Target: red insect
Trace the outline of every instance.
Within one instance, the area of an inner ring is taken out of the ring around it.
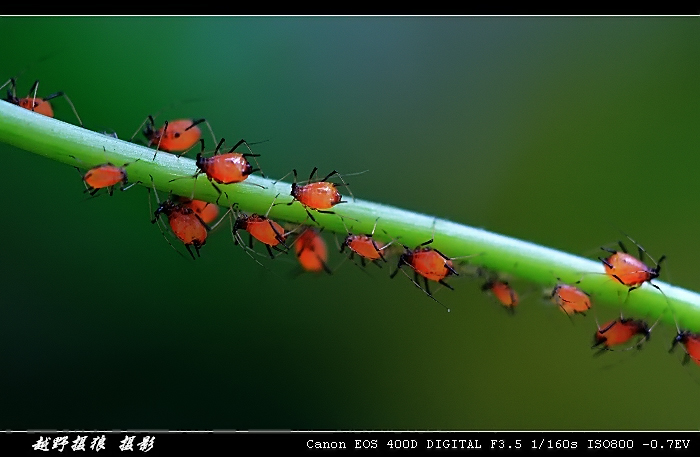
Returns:
[[[215,224],[210,227],[204,221],[193,209],[185,204],[175,202],[170,198],[162,202],[159,201],[157,192],[151,175],[154,192],[159,205],[154,212],[154,218],[150,221],[155,224],[160,221],[160,216],[164,215],[168,218],[168,222],[172,232],[183,243],[193,259],[196,259],[190,247],[194,247],[198,257],[200,255],[199,250],[205,244],[209,231],[214,228],[221,222],[228,212]],[[166,238],[164,233],[161,228],[161,232],[171,246],[179,253]]]
[[[297,171],[293,168],[294,182],[291,187],[291,195],[294,199],[287,205],[292,205],[295,201],[299,201],[304,207],[309,217],[315,222],[317,222],[309,210],[312,209],[320,213],[336,214],[332,211],[327,210],[340,203],[346,203],[337,189],[337,187],[349,185],[343,181],[341,174],[334,170],[320,181],[312,182],[313,178],[317,171],[317,167],[314,167],[311,173],[307,184],[301,185],[297,184]],[[336,175],[342,180],[342,184],[336,184],[327,180]]]
[[[16,94],[16,83],[15,78],[12,78],[1,86],[0,89],[4,88],[9,82],[11,89],[7,91],[7,96],[5,100],[21,107],[49,117],[54,117],[53,109],[49,101],[62,96],[69,104],[77,119],[81,128],[83,124],[71,100],[64,92],[60,91],[41,98],[36,96],[39,82],[38,80],[35,81],[26,97],[19,98]]]
[[[89,192],[91,196],[95,196],[98,191],[102,189],[107,189],[109,196],[113,195],[114,188],[117,184],[121,184],[119,190],[123,191],[127,190],[136,184],[140,184],[140,181],[128,185],[128,180],[127,173],[125,169],[128,165],[139,161],[141,159],[137,159],[133,161],[126,163],[120,167],[108,162],[91,168],[81,177],[86,188],[84,192]],[[71,155],[76,161],[83,162]],[[80,167],[75,167],[78,171],[80,174]]]
[[[355,254],[359,254],[362,267],[366,266],[366,260],[370,261],[379,267],[382,265],[376,261],[381,260],[385,262],[384,252],[395,240],[388,243],[383,243],[374,239],[373,236],[379,219],[378,217],[370,234],[362,235],[351,234],[348,230],[348,234],[340,247],[340,252],[343,253],[346,246],[350,251],[350,259],[352,260]]]
[[[389,277],[393,279],[396,275],[403,265],[409,265],[414,271],[414,279],[409,278],[418,288],[422,290],[431,298],[443,306],[438,300],[434,298],[429,289],[429,280],[435,281],[448,288],[454,290],[452,286],[446,283],[444,279],[451,275],[458,275],[458,273],[454,268],[452,259],[435,249],[426,246],[434,242],[434,237],[428,241],[422,243],[412,250],[404,245],[404,252],[400,255],[397,268]],[[419,274],[424,280],[425,288],[421,287],[419,283]]]
[[[228,153],[219,154],[219,151],[226,139],[222,138],[211,157],[203,157],[201,152],[196,155],[196,165],[198,169],[194,176],[195,178],[200,174],[204,173],[217,191],[220,198],[222,191],[213,183],[224,184],[230,184],[242,182],[252,173],[261,169],[259,168],[253,168],[247,160],[248,157],[258,158],[260,154],[246,153],[242,154],[233,151],[243,143],[250,150],[248,143],[242,139],[231,148]]]
[[[290,232],[285,232],[284,228],[276,222],[268,218],[269,211],[274,204],[274,199],[272,204],[265,215],[254,214],[248,215],[241,212],[237,212],[236,220],[232,228],[232,232],[236,243],[244,244],[240,238],[237,230],[241,229],[246,231],[250,234],[249,247],[252,251],[253,245],[253,237],[264,244],[271,258],[275,257],[272,251],[274,249],[280,252],[287,252],[289,248],[285,243],[286,239]],[[281,244],[285,249],[280,248]],[[235,211],[232,206],[231,211]]]
[[[685,355],[682,362],[684,365],[688,363],[691,358],[696,364],[700,365],[700,333],[695,333],[685,330],[682,331],[679,326],[674,313],[674,319],[677,330],[677,334],[674,339],[669,350],[669,353],[673,351],[678,344],[680,344],[684,347]]]
[[[598,326],[598,330],[594,335],[594,343],[592,348],[600,347],[598,354],[607,351],[613,351],[612,347],[627,343],[636,335],[642,335],[642,338],[635,344],[622,350],[629,350],[635,348],[639,349],[645,340],[649,339],[651,331],[656,323],[650,327],[645,321],[628,318],[621,317],[608,322],[602,327]]]
[[[120,190],[124,191],[130,188],[138,182],[128,185],[128,180],[125,168],[130,163],[124,164],[121,168],[110,163],[94,167],[87,171],[83,178],[87,192],[94,196],[100,189],[107,188],[110,196],[112,196],[115,185],[121,183]]]
[[[301,266],[305,271],[316,272],[324,271],[329,274],[333,274],[327,264],[328,253],[326,243],[318,231],[313,228],[309,227],[297,237],[294,244],[296,255]]]
[[[681,344],[685,349],[684,364],[688,362],[691,358],[696,364],[700,365],[700,333],[692,333],[688,331],[681,331],[679,329],[677,334],[673,341],[669,352],[673,351],[677,344]]]
[[[643,248],[628,236],[628,238],[639,248],[639,259],[636,258],[629,254],[624,244],[620,241],[618,243],[622,251],[605,248],[600,248],[612,254],[605,259],[599,258],[599,260],[603,262],[606,274],[620,283],[629,287],[628,292],[640,287],[643,283],[647,282],[660,291],[659,287],[650,281],[658,277],[661,268],[660,263],[665,259],[665,255],[660,258],[658,262],[649,257],[654,263],[655,267],[651,268],[644,263],[644,255],[649,255]]]
[[[154,213],[154,218],[151,222],[156,223],[162,213],[168,218],[168,222],[173,233],[176,237],[182,241],[193,259],[196,259],[189,246],[194,246],[198,256],[200,256],[199,250],[206,242],[209,228],[195,211],[188,207],[174,202],[168,199],[161,203]]]
[[[508,282],[496,279],[493,279],[486,282],[482,287],[482,291],[490,291],[496,298],[509,312],[514,313],[515,309],[519,302],[519,298],[518,295]]]
[[[167,152],[181,152],[183,155],[198,143],[201,138],[201,129],[197,126],[202,123],[206,124],[215,143],[216,139],[210,124],[204,118],[198,119],[182,119],[170,121],[165,121],[163,126],[156,129],[155,124],[154,117],[150,115],[146,119],[131,137],[130,142],[145,123],[146,126],[143,132],[148,141],[148,146],[157,146],[153,157],[154,161],[159,150]]]
[[[210,224],[216,220],[220,212],[218,205],[208,202],[199,200],[195,200],[179,196],[176,198],[177,202],[194,210],[206,224]]]
[[[551,293],[550,297],[553,302],[558,305],[563,312],[570,316],[577,313],[585,316],[585,312],[588,311],[591,307],[590,295],[573,285],[559,283],[554,288]],[[574,284],[580,284],[579,280]]]

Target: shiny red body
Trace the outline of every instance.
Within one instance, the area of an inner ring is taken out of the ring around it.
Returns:
[[[617,251],[606,258],[604,264],[605,271],[610,277],[627,286],[634,287],[639,286],[646,282],[658,277],[658,271],[649,267],[641,261],[629,254]]]
[[[32,95],[35,91],[39,82],[37,79],[32,87],[28,96],[21,98],[16,96],[15,89],[15,81],[13,77],[6,83],[12,83],[11,88],[13,89],[7,91],[6,101],[24,108],[49,117],[54,117],[53,109],[49,101],[39,97],[33,97]],[[57,93],[47,96],[49,100],[63,93],[57,92]]]
[[[200,216],[191,208],[182,204],[177,204],[169,200],[165,200],[155,212],[156,219],[161,213],[166,215],[171,229],[174,235],[187,246],[193,245],[197,250],[206,243],[206,239],[208,234],[208,228]]]
[[[619,318],[618,319],[608,322],[595,333],[593,347],[603,345],[605,349],[626,343],[636,335],[644,335],[647,339],[651,331],[645,321],[639,320]]]
[[[437,251],[431,248],[424,247],[424,248],[419,247],[414,250],[405,252],[401,255],[402,261],[407,264],[422,276],[430,280],[436,281],[440,281],[453,273],[453,264],[451,260],[445,257]]]
[[[51,105],[49,101],[45,101],[41,98],[26,97],[12,100],[7,100],[21,107],[38,113],[50,117],[54,118],[54,113]]]
[[[494,280],[486,283],[481,289],[490,291],[502,305],[508,308],[513,308],[519,304],[519,298],[516,292],[504,281]]]
[[[570,315],[578,313],[584,313],[591,308],[591,303],[589,295],[575,286],[564,284],[559,284],[553,289],[551,296],[552,300],[567,314]]]
[[[679,331],[673,343],[672,348],[679,343],[684,346],[686,352],[689,358],[693,360],[696,364],[700,365],[700,334],[696,333],[692,333],[687,331]]]
[[[312,228],[308,228],[297,237],[294,244],[297,257],[302,268],[307,271],[314,272],[319,272],[328,268],[325,265],[328,257],[327,248],[325,241],[321,236],[319,232]]]
[[[200,217],[205,224],[211,224],[216,220],[220,212],[218,205],[204,201],[198,200],[193,200],[183,197],[177,197],[181,205],[188,207],[195,211]]]
[[[347,247],[362,257],[369,260],[373,260],[384,259],[382,250],[384,243],[376,241],[370,236],[366,235],[348,235],[342,244]]]
[[[97,166],[87,171],[83,177],[83,179],[87,185],[94,189],[99,189],[113,186],[121,182],[126,184],[127,180],[127,175],[124,169],[108,163],[106,164]]]
[[[322,181],[323,182],[315,182],[303,185],[292,184],[291,195],[297,200],[307,207],[314,209],[328,209],[341,202],[342,196],[338,191],[334,183]]]
[[[253,214],[249,216],[242,215],[235,222],[234,230],[240,228],[247,231],[257,240],[269,246],[276,246],[281,243],[285,243],[285,230],[280,224],[264,216]]]
[[[243,155],[234,152],[219,154],[209,157],[203,157],[198,154],[196,163],[197,167],[211,179],[221,184],[230,184],[244,181],[253,172],[253,168]]]
[[[201,132],[200,128],[196,126],[192,126],[194,120],[188,119],[169,121],[166,129],[165,125],[158,129],[153,129],[149,124],[144,131],[144,134],[148,140],[148,146],[158,146],[158,149],[168,152],[179,152],[184,151],[194,146],[201,137]]]

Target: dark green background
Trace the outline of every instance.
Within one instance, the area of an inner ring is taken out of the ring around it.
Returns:
[[[160,118],[207,117],[218,136],[268,142],[255,146],[266,174],[279,178],[292,168],[371,172],[350,179],[355,196],[447,218],[595,259],[598,246],[618,240],[622,229],[642,243],[653,256],[668,255],[662,279],[699,291],[698,261],[700,134],[700,26],[697,18],[458,18],[418,17],[0,18],[2,81],[29,67],[17,82],[22,95],[40,78],[39,95],[65,90],[89,129],[113,129],[128,139],[145,117],[176,101],[197,99],[165,111]],[[85,201],[79,176],[74,169],[21,150],[0,145],[4,218],[0,226],[2,311],[0,315],[0,429],[48,428],[271,429],[675,430],[700,428],[700,366],[681,367],[679,354],[666,354],[675,328],[659,326],[643,351],[591,356],[594,315],[571,321],[541,298],[539,289],[515,282],[526,297],[513,318],[479,290],[479,281],[461,277],[450,280],[456,291],[441,289],[435,295],[453,310],[448,314],[401,275],[390,282],[387,268],[362,271],[347,261],[332,275],[292,277],[296,266],[291,255],[260,267],[232,243],[225,229],[213,234],[196,262],[176,255],[149,220],[147,194],[141,186],[114,196]],[[64,101],[55,101],[56,118],[76,122]],[[619,309],[609,305],[597,308],[600,320],[615,318]],[[334,252],[330,263],[334,268],[343,258]]]

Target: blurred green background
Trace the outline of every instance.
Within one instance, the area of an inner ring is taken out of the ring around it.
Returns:
[[[0,23],[2,81],[29,67],[17,82],[21,96],[39,78],[39,95],[65,90],[89,129],[112,129],[127,140],[146,116],[176,101],[197,99],[164,111],[159,118],[206,117],[219,137],[266,142],[255,147],[266,175],[279,178],[292,168],[371,172],[350,179],[355,196],[458,221],[595,259],[598,246],[618,240],[623,229],[655,256],[668,255],[661,279],[699,291],[698,258],[700,139],[700,29],[697,18],[290,17],[162,18],[2,17]],[[512,318],[479,289],[479,281],[461,277],[449,281],[457,290],[438,289],[436,296],[453,310],[448,314],[401,275],[389,281],[390,268],[361,270],[347,261],[332,276],[296,275],[295,258],[280,257],[263,269],[232,243],[226,229],[213,233],[196,262],[178,257],[151,222],[144,188],[86,201],[78,174],[71,167],[0,144],[0,195],[4,196],[0,334],[0,429],[49,428],[80,429],[126,428],[171,429],[682,430],[700,430],[700,366],[680,366],[680,354],[666,353],[676,329],[658,326],[644,350],[593,357],[594,314],[571,321],[541,298],[539,289],[514,281],[525,298]],[[65,101],[55,101],[56,118],[76,123]],[[600,321],[614,318],[620,310],[607,304],[596,309]],[[343,255],[332,252],[331,267],[340,264]]]

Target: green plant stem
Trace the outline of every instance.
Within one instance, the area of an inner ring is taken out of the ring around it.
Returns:
[[[546,288],[555,285],[557,277],[571,284],[583,277],[580,287],[592,295],[594,304],[607,303],[611,306],[625,308],[625,314],[653,319],[662,315],[662,320],[674,326],[673,314],[682,327],[700,331],[700,294],[654,280],[666,296],[647,283],[627,296],[627,288],[606,276],[601,262],[589,260],[542,246],[426,215],[372,202],[344,197],[348,202],[333,207],[336,214],[313,213],[319,226],[337,233],[347,233],[339,214],[353,233],[369,233],[378,217],[377,238],[381,239],[384,231],[411,248],[435,236],[433,246],[449,257],[473,256],[464,262],[528,281]],[[31,112],[3,101],[0,105],[0,141],[70,165],[86,168],[107,162],[119,165],[140,160],[128,166],[129,182],[141,181],[144,186],[151,186],[150,174],[160,191],[188,196],[214,203],[219,195],[203,174],[196,179],[173,179],[194,175],[197,169],[194,160],[162,152],[153,160],[154,150],[88,130]],[[313,224],[300,204],[285,205],[291,200],[289,184],[252,175],[243,183],[218,186],[245,211],[265,214],[276,195],[280,204],[271,208],[270,217],[295,223]],[[673,313],[667,311],[670,301]]]

